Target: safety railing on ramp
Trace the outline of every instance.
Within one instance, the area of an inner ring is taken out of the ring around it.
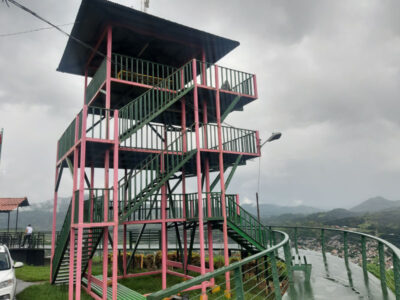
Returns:
[[[289,283],[292,279],[291,264],[291,258],[289,241],[289,237],[286,233],[279,231],[275,231],[275,236],[277,243],[267,249],[233,264],[194,278],[160,291],[148,295],[146,299],[153,300],[159,300],[179,293],[188,299],[199,299],[202,290],[188,291],[192,288],[200,285],[206,282],[210,288],[206,292],[211,299],[224,299],[228,294],[234,299],[281,299],[282,296],[289,287]],[[234,275],[230,277],[229,285],[232,291],[226,291],[227,284],[224,275],[227,271]],[[284,253],[286,263],[276,254],[281,252]]]

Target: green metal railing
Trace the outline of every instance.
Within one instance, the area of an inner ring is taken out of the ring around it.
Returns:
[[[158,220],[161,219],[161,197],[160,193],[150,197],[143,201],[142,205],[130,214],[127,220],[130,221]],[[167,219],[179,219],[183,218],[183,204],[184,194],[167,194]],[[120,211],[122,211],[124,207],[124,203],[120,200]]]
[[[253,215],[249,213],[239,205],[236,202],[234,197],[229,197],[226,202],[227,206],[227,219],[231,222],[236,226],[248,236],[255,241],[264,248],[268,247],[268,237],[270,230],[256,219]]]
[[[258,221],[254,216],[249,213],[236,203],[236,195],[225,195],[226,211],[227,215],[228,225],[232,227],[236,231],[245,239],[249,240],[252,243],[257,243],[258,248],[267,248],[268,246],[269,229]],[[210,192],[211,212],[211,216],[208,212],[208,201],[207,199],[208,193],[203,193],[203,215],[204,220],[222,220],[222,209],[221,192]],[[198,219],[198,197],[197,193],[191,193],[186,195],[185,199],[186,205],[186,216],[188,220],[194,220]]]
[[[122,203],[127,203],[123,210],[121,219],[129,218],[132,213],[136,210],[167,181],[170,176],[181,169],[181,168],[194,154],[196,150],[185,152],[183,150],[177,151],[174,149],[181,149],[182,135],[180,135],[168,145],[158,154],[151,154],[132,170],[131,174],[127,178],[123,178],[119,185],[119,193]]]
[[[68,246],[68,242],[70,234],[71,216],[71,211],[72,199],[65,217],[64,222],[61,229],[58,234],[57,237],[55,245],[55,249],[53,258],[52,263],[52,281],[53,283],[56,278],[56,276],[63,256]]]
[[[104,222],[104,201],[107,196],[108,198],[108,217],[107,221],[113,221],[113,188],[88,188],[84,190],[84,194],[86,198],[84,201],[83,220],[84,223],[89,223]],[[74,223],[78,223],[79,205],[79,189],[75,193],[75,204]],[[93,209],[90,208],[93,206]]]
[[[112,71],[111,73],[114,78],[127,81],[135,82],[147,85],[151,85],[154,86],[159,84],[163,79],[168,77],[177,70],[175,68],[167,65],[161,64],[146,60],[128,56],[114,53],[112,55]]]
[[[252,74],[232,69],[224,67],[218,66],[219,81],[221,90],[230,91],[246,95],[255,96],[254,78],[254,74]]]
[[[85,102],[87,105],[103,85],[104,84],[106,79],[107,60],[105,57],[94,75],[92,79],[89,83],[86,89]]]
[[[222,147],[224,151],[229,151],[245,153],[258,153],[257,144],[257,136],[256,131],[238,128],[230,126],[221,126]],[[217,124],[207,124],[203,126],[202,139],[202,148],[213,149],[218,149],[218,128]]]
[[[350,267],[351,262],[360,266],[362,270],[364,278],[364,282],[368,282],[369,278],[371,274],[380,279],[382,295],[382,300],[388,297],[389,289],[394,292],[396,299],[400,300],[400,249],[389,242],[378,237],[363,233],[354,231],[331,228],[292,226],[269,226],[270,229],[275,228],[283,228],[291,237],[292,246],[298,254],[300,249],[306,249],[321,252],[325,263],[327,259],[327,253],[343,258],[345,262],[345,266],[347,270],[349,285],[353,288],[355,284]]]
[[[86,136],[90,138],[103,139],[114,139],[114,132],[113,127],[114,122],[112,122],[114,115],[114,110],[110,109],[107,109],[99,107],[89,106],[87,110]]]
[[[223,215],[222,214],[221,192],[212,192],[208,193],[206,191],[203,195],[203,220],[222,220]],[[198,213],[198,193],[190,193],[185,195],[185,199],[186,217],[189,220],[197,220],[199,216]],[[211,207],[210,205],[211,215],[209,212],[208,197],[210,197],[210,201]],[[225,195],[225,199],[235,195]]]
[[[168,126],[152,123],[148,123],[139,129],[126,139],[121,142],[121,146],[125,147],[152,150],[162,150],[170,141],[175,140],[181,135],[182,130],[180,126]],[[258,154],[257,141],[257,135],[256,131],[237,128],[229,126],[221,126],[222,140],[222,146],[224,151],[230,151],[234,152]],[[215,124],[200,124],[200,148],[205,149],[218,149],[218,126]],[[196,148],[196,143],[194,126],[186,128],[186,142],[188,151]],[[176,143],[177,148],[173,151],[181,151],[183,143],[183,135],[180,143]]]
[[[222,299],[227,295],[224,291],[228,285],[223,275],[227,272],[231,272],[231,276],[229,282],[232,290],[227,292],[235,299],[275,299],[280,300],[292,281],[291,261],[291,257],[288,234],[276,230],[277,243],[265,250],[225,267],[220,268],[216,270],[172,286],[168,288],[151,294],[147,296],[147,300],[160,300],[179,293],[184,294],[189,299],[198,299],[202,291],[184,292],[184,291],[205,282],[209,282],[215,280],[216,285],[220,286],[221,291],[214,294],[212,289],[207,289],[208,296],[213,299]],[[284,253],[286,264],[279,260],[276,253]]]
[[[123,141],[142,127],[150,122],[173,104],[194,87],[192,72],[192,60],[161,81],[151,89],[150,89],[137,98],[130,102],[119,110],[119,128],[120,140]]]
[[[175,151],[182,151],[183,142],[183,138],[182,134],[181,127],[177,126],[168,126],[163,124],[149,123],[139,129],[126,139],[119,144],[123,147],[151,150],[163,150],[166,144],[170,144],[172,141],[176,141],[180,136],[180,142],[174,144],[175,148],[170,150]],[[188,150],[193,149],[193,146],[189,144]]]
[[[58,142],[58,159],[61,159],[71,148],[75,143],[75,136],[76,122],[76,118],[73,119],[73,120],[64,132]]]

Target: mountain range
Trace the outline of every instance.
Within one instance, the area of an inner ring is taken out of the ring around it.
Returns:
[[[272,204],[266,204],[264,203],[260,205],[260,216],[262,220],[268,224],[272,224],[305,223],[315,222],[327,225],[346,222],[350,224],[362,223],[361,219],[365,220],[366,216],[377,224],[379,219],[382,224],[386,224],[391,220],[395,220],[395,215],[400,216],[400,201],[394,201],[386,199],[382,197],[373,197],[349,209],[338,208],[328,211],[314,207],[301,205],[299,206],[283,206]],[[23,229],[28,224],[32,224],[36,230],[47,231],[51,231],[53,201],[49,200],[36,204],[34,204],[27,208],[20,209],[19,214],[19,228]],[[61,226],[71,198],[60,198],[58,201],[57,224],[57,229]],[[257,211],[256,206],[249,204],[244,204],[241,206],[256,217]],[[7,228],[7,214],[2,214],[0,220],[0,228]],[[15,228],[15,212],[12,212],[10,219],[10,228]],[[385,219],[385,215],[390,217]],[[396,218],[396,222],[400,224]]]

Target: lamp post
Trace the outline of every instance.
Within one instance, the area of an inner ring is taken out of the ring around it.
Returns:
[[[272,133],[272,134],[265,142],[261,144],[260,148],[261,148],[268,142],[272,142],[272,141],[280,139],[280,138],[282,135],[282,133],[278,132],[274,133]],[[260,183],[260,165],[259,163],[259,168],[258,185],[258,190],[256,193],[257,214],[258,222],[260,222],[260,216],[259,203],[259,199],[258,194]]]

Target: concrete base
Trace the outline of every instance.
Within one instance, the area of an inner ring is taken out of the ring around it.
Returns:
[[[45,263],[45,250],[43,249],[28,249],[21,248],[23,249],[9,249],[12,259],[16,262],[22,262],[25,264],[39,266],[43,266]]]

